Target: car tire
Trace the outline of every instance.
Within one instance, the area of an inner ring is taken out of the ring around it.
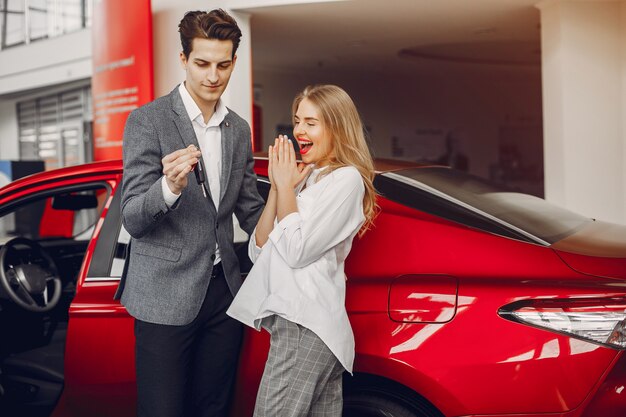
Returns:
[[[420,404],[410,404],[400,399],[391,397],[387,397],[377,393],[365,392],[358,392],[356,393],[347,393],[344,399],[343,413],[343,417],[438,417],[442,415],[436,412],[432,412],[429,408]]]

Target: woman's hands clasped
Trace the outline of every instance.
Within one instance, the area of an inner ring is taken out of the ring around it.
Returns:
[[[275,140],[274,146],[270,146],[268,152],[268,175],[271,183],[277,190],[286,189],[292,190],[304,179],[308,176],[312,167],[303,163],[297,164],[294,147],[290,140],[284,135],[280,135]]]

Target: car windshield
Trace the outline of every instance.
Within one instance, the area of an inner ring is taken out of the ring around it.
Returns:
[[[542,198],[505,189],[480,178],[447,168],[440,167],[406,169],[383,175],[430,192],[473,210],[477,210],[487,217],[494,218],[550,244],[562,239],[578,230],[584,225],[593,220],[556,206],[549,203]]]

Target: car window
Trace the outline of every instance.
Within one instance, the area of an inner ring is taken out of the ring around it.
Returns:
[[[408,169],[382,175],[387,181],[378,181],[382,193],[391,199],[402,199],[403,203],[420,210],[488,231],[516,238],[532,240],[538,243],[551,244],[575,232],[592,220],[549,203],[538,197],[505,189],[480,178],[448,168],[438,167]],[[396,190],[389,180],[403,185],[402,190]],[[440,201],[439,205],[432,200]]]
[[[130,236],[120,221],[120,229],[117,240],[116,247],[113,253],[113,259],[111,265],[110,276],[119,278],[122,275],[126,259],[126,252],[127,246],[130,240]],[[238,257],[242,274],[246,274],[250,269],[252,264],[247,255],[247,246],[249,238],[248,234],[241,228],[235,216],[233,215],[235,249]],[[269,194],[270,185],[268,180],[263,177],[259,177],[257,184],[257,188],[262,197],[266,200]]]
[[[17,236],[37,240],[63,238],[79,241],[88,241],[103,208],[108,194],[107,188],[102,185],[95,185],[88,187],[82,186],[78,188],[64,188],[28,197],[11,204],[11,208],[0,216],[0,245]]]
[[[110,276],[120,278],[122,274],[124,267],[127,253],[126,255],[127,246],[130,241],[130,236],[126,229],[121,225],[116,246],[116,250],[114,251],[112,264],[111,265],[111,269]]]

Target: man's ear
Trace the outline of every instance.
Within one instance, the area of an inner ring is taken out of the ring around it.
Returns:
[[[237,55],[235,55],[232,60],[232,62],[233,68],[235,64],[237,59]]]
[[[186,70],[187,62],[187,58],[182,50],[179,55],[179,56],[181,63],[181,67]]]

